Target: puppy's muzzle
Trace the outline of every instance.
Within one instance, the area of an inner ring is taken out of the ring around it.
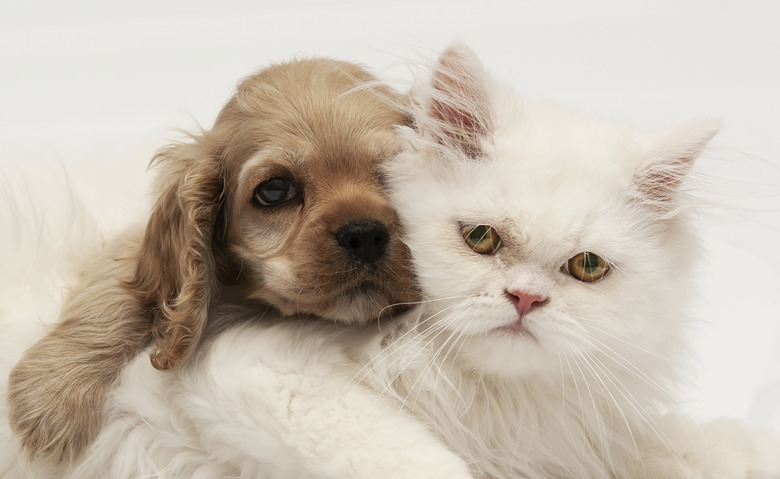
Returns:
[[[388,230],[386,226],[380,222],[376,221],[364,221],[360,222],[351,222],[339,228],[335,233],[335,237],[340,247],[352,257],[368,265],[372,265],[376,263],[385,255],[390,238]]]

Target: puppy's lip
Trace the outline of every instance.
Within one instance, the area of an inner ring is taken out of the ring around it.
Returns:
[[[351,300],[366,301],[372,303],[381,304],[385,306],[392,296],[392,292],[380,282],[369,280],[357,281],[351,284],[346,284],[339,288],[335,288],[327,295],[337,301],[342,300]]]
[[[380,285],[370,282],[362,282],[343,293],[338,295],[330,314],[326,314],[334,319],[350,323],[364,323],[376,320],[382,317],[386,318],[395,316],[409,309],[409,304],[400,296],[396,297]],[[362,313],[355,315],[351,314],[345,315],[345,311],[356,311],[357,309]]]
[[[334,296],[340,296],[374,298],[380,297],[388,299],[394,296],[392,288],[380,281],[364,280],[349,285],[345,285],[340,291],[334,290],[333,293]]]
[[[358,294],[364,294],[379,290],[378,286],[372,282],[368,281],[364,281],[350,288],[349,291]]]
[[[360,281],[350,284],[344,284],[337,288],[331,290],[325,295],[336,300],[341,299],[367,299],[387,296],[387,291],[378,284],[371,281]]]
[[[364,280],[326,290],[313,291],[303,293],[299,291],[297,295],[275,294],[272,303],[286,314],[309,314],[331,320],[348,324],[362,324],[388,315],[394,316],[408,309],[408,305],[417,298],[399,288],[394,288],[387,284],[377,281]]]
[[[389,308],[396,312],[403,310],[409,309],[408,302],[414,302],[410,293],[406,292],[396,291],[397,294],[393,294],[388,288],[370,281],[364,281],[348,290],[348,294],[352,297],[357,298],[374,298],[377,305],[381,305],[382,309]]]

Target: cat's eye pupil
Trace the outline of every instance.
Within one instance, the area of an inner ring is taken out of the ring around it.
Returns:
[[[488,233],[487,227],[483,225],[480,225],[475,227],[471,228],[471,231],[469,235],[471,242],[477,244],[483,241],[486,237]]]
[[[599,268],[599,257],[591,253],[585,253],[583,259],[583,264],[582,262],[583,269],[587,274],[591,274]]]
[[[265,181],[256,187],[253,201],[262,206],[271,206],[291,200],[297,195],[296,189],[290,180],[280,177],[276,177]]]

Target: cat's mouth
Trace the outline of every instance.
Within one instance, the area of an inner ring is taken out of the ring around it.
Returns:
[[[537,337],[529,330],[527,323],[527,318],[521,317],[511,323],[497,328],[494,330],[506,334],[530,339],[534,341],[538,341]]]

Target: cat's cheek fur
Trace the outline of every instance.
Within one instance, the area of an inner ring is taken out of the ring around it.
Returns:
[[[461,332],[470,335],[483,335],[503,326],[513,323],[517,318],[517,314],[510,302],[499,293],[479,296],[465,299],[453,305],[452,310],[432,319],[440,324],[442,328],[454,333]]]

